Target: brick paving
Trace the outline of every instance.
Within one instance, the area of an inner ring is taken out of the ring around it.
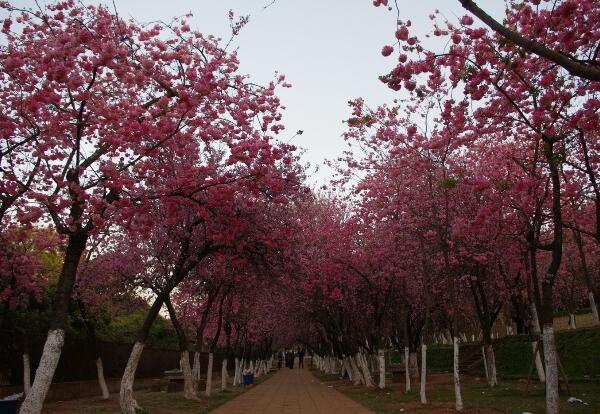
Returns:
[[[373,413],[344,395],[326,385],[321,384],[307,369],[291,369],[284,368],[266,381],[231,401],[211,412],[211,414],[353,414],[373,414]]]

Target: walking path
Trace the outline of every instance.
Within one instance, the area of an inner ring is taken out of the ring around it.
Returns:
[[[292,369],[283,368],[272,377],[244,394],[211,412],[211,414],[345,414],[373,414],[372,412],[340,393],[329,387],[320,383],[307,369]]]

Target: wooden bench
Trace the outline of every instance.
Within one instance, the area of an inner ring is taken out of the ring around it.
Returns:
[[[171,393],[176,392],[182,392],[184,389],[184,381],[183,372],[177,368],[173,370],[169,370],[164,372],[164,378],[168,381],[167,388],[167,392]]]
[[[404,381],[405,372],[404,367],[403,365],[399,364],[393,364],[388,366],[387,371],[391,373],[392,377],[392,382],[395,383],[399,383]]]

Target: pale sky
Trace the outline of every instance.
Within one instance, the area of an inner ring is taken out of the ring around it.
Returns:
[[[382,46],[394,42],[396,10],[389,11],[384,7],[375,8],[370,0],[276,0],[272,5],[270,0],[113,0],[121,17],[131,17],[142,23],[157,20],[170,21],[172,17],[192,12],[194,17],[188,20],[193,29],[229,40],[230,32],[227,15],[230,8],[238,15],[250,15],[250,20],[230,48],[238,48],[241,72],[250,75],[255,82],[264,84],[272,79],[275,71],[285,74],[286,80],[294,86],[289,89],[280,88],[278,95],[287,108],[283,115],[286,128],[281,137],[285,141],[300,129],[305,133],[292,139],[292,143],[307,150],[302,159],[314,165],[321,164],[324,159],[336,159],[345,147],[341,134],[344,130],[343,120],[349,117],[348,101],[362,96],[371,107],[391,101],[399,94],[390,90],[378,80],[378,76],[388,72],[394,65],[394,55],[384,58],[380,53]],[[450,19],[465,14],[457,0],[397,0],[402,20],[412,20],[415,35],[421,37],[432,29],[428,15],[437,9]],[[503,16],[504,0],[480,0],[487,10],[499,19]],[[322,168],[310,178],[311,183],[320,184],[328,181],[330,170]],[[14,4],[34,5],[32,0],[13,0]],[[109,3],[112,9],[112,1],[83,0],[84,3]]]

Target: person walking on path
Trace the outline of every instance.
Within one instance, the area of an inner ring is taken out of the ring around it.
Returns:
[[[303,369],[304,367],[304,358],[305,352],[303,348],[300,348],[299,352],[298,353],[299,364],[299,368]]]

